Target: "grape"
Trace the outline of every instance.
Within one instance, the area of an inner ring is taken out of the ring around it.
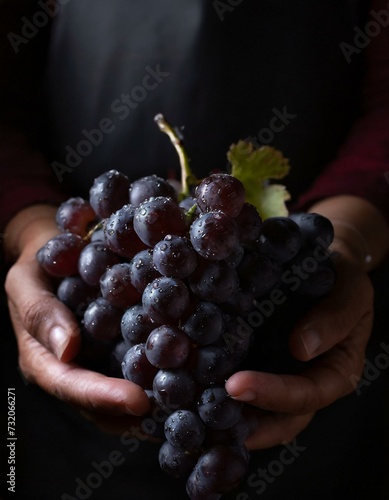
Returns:
[[[238,266],[237,271],[239,276],[242,289],[251,292],[255,298],[259,298],[271,291],[281,280],[281,269],[280,265],[261,253],[252,251],[245,254],[240,265]]]
[[[207,261],[203,260],[188,279],[189,285],[193,293],[197,295],[200,299],[216,303],[221,303],[229,300],[239,285],[239,279],[236,270],[231,268],[223,261]]]
[[[227,350],[222,347],[211,345],[201,347],[196,350],[196,366],[193,371],[193,374],[196,381],[204,386],[209,386],[222,384],[232,373],[234,367],[227,351]]]
[[[186,222],[185,217],[182,211],[174,200],[168,197],[156,197],[140,204],[135,213],[134,224],[135,231],[141,240],[147,245],[151,247],[163,239],[166,235],[171,234],[180,235],[184,233],[186,229]]]
[[[214,342],[222,333],[224,324],[222,314],[218,307],[210,302],[200,302],[197,306],[195,310],[186,320],[182,325],[182,329],[193,342],[199,345],[205,345]]]
[[[190,475],[187,480],[186,487],[186,491],[190,499],[191,500],[219,500],[223,497],[220,493],[214,492],[209,490],[205,487],[204,482],[202,475],[195,468]]]
[[[153,262],[156,268],[162,275],[183,279],[188,277],[193,272],[197,265],[198,261],[197,255],[190,242],[187,238],[177,236],[167,235],[164,239],[156,244],[153,250]]]
[[[208,428],[206,432],[206,436],[207,448],[217,444],[235,446],[243,446],[245,441],[249,435],[249,425],[247,420],[243,415],[236,424],[227,429],[221,430],[212,429]]]
[[[248,203],[244,203],[243,207],[239,214],[236,216],[235,221],[238,227],[239,240],[242,244],[247,245],[251,245],[255,244],[258,240],[260,236],[262,227],[262,220],[256,208],[252,205]]]
[[[112,304],[113,306],[124,309],[138,303],[141,299],[141,293],[134,288],[131,282],[131,265],[128,263],[121,263],[114,265],[105,272],[100,279],[100,288],[102,296]]]
[[[193,474],[198,474],[204,487],[210,491],[221,492],[226,492],[237,486],[247,472],[248,466],[242,455],[231,446],[219,445],[215,445],[203,453],[200,457],[194,469]]]
[[[129,181],[127,176],[115,170],[111,170],[104,173],[95,179],[93,185],[90,190],[90,204],[98,216],[102,218],[106,218],[129,202]]]
[[[121,322],[121,329],[122,337],[129,342],[138,343],[146,342],[147,339],[152,330],[156,328],[156,323],[152,321],[150,317],[145,313],[142,305],[137,304],[125,310]]]
[[[154,174],[154,175],[145,176],[135,181],[130,185],[129,197],[131,205],[137,206],[152,197],[169,197],[176,201],[177,201],[177,193],[171,184],[166,180]]]
[[[230,217],[236,217],[241,210],[245,201],[245,189],[242,183],[236,178],[224,173],[218,173],[211,175],[203,180],[196,188],[196,198],[200,209],[204,212],[220,210]]]
[[[241,262],[243,258],[245,252],[243,246],[239,244],[233,249],[233,250],[231,254],[228,257],[224,259],[228,266],[232,268],[237,268]]]
[[[123,376],[121,364],[126,353],[133,345],[125,340],[117,342],[111,352],[110,359],[110,376],[114,377],[119,378]]]
[[[332,242],[334,237],[334,229],[330,220],[322,215],[314,213],[301,213],[297,214],[293,214],[289,217],[300,227],[302,242],[302,246],[304,249],[313,248],[318,245],[320,239],[320,245],[328,248]]]
[[[97,298],[97,289],[87,284],[87,283],[78,276],[71,276],[63,279],[60,284],[57,290],[57,297],[62,302],[77,316],[83,316],[88,305]]]
[[[168,417],[164,427],[166,440],[173,446],[182,449],[188,449],[188,450],[197,448],[201,446],[205,438],[205,429],[204,425],[196,413],[189,410],[177,410]]]
[[[216,260],[226,259],[238,245],[238,229],[235,221],[222,212],[218,211],[212,211],[202,215],[193,222],[190,228],[190,240],[195,250],[203,257],[207,259]]]
[[[199,449],[185,450],[172,446],[168,441],[165,441],[160,448],[159,453],[159,463],[162,470],[163,470],[172,476],[178,478],[187,476],[193,469],[196,464],[201,452]]]
[[[189,196],[189,197],[184,198],[179,204],[180,208],[181,208],[185,211],[183,212],[187,212],[195,205],[197,205],[197,200],[194,198]],[[198,207],[197,206],[195,213],[197,215],[201,214],[200,213],[200,211]]]
[[[155,399],[153,389],[145,389],[145,392],[149,399],[150,403],[150,408],[142,422],[141,427],[142,431],[149,436],[153,437],[161,441],[165,441],[164,424],[169,414],[158,405]]]
[[[81,323],[80,327],[81,339],[81,348],[74,361],[79,364],[91,370],[104,373],[112,369],[112,352],[116,344],[116,339],[112,340],[108,339],[101,339],[96,337],[92,337],[85,329]]]
[[[183,365],[186,361],[189,355],[191,346],[189,339],[180,328],[166,325],[163,325],[153,330],[148,337],[146,344],[146,356],[151,364],[159,368],[177,368]]]
[[[159,370],[156,375],[153,382],[153,389],[155,400],[159,406],[170,413],[178,409],[189,409],[195,404],[195,390],[196,386],[192,376],[185,370],[180,368],[167,370],[163,369]]]
[[[328,260],[327,262],[320,263],[317,270],[313,273],[305,280],[302,281],[301,286],[298,290],[299,294],[308,296],[308,297],[317,299],[323,297],[332,291],[336,283],[337,276],[336,269],[332,261]]]
[[[118,339],[120,336],[120,324],[122,313],[120,310],[111,305],[108,301],[103,298],[97,298],[96,300],[90,303],[84,314],[83,323],[85,329],[92,338],[102,341],[110,341]]]
[[[240,402],[231,398],[224,387],[213,387],[211,388],[207,388],[201,395],[198,402],[198,412],[200,417],[207,427],[214,429],[226,429],[236,424],[241,416],[243,404]]]
[[[243,444],[239,445],[230,445],[233,449],[243,460],[246,464],[249,464],[250,458],[250,450]]]
[[[106,271],[109,268],[120,262],[120,258],[114,253],[102,242],[94,242],[88,244],[83,250],[80,255],[78,263],[78,271],[83,280],[90,285],[98,287],[100,283],[100,278]]]
[[[254,302],[254,296],[251,291],[238,288],[231,297],[230,299],[223,304],[223,308],[228,312],[232,312],[237,315],[246,317],[253,308]]]
[[[76,198],[71,198],[61,204],[58,209],[56,215],[56,222],[58,227],[61,232],[67,231],[78,235],[82,237],[86,235],[91,228],[96,224],[96,215],[89,202],[80,197],[74,197]]]
[[[40,264],[46,272],[55,277],[65,277],[78,274],[78,260],[82,251],[87,243],[78,235],[70,233],[61,233],[48,241],[38,252],[37,259]]]
[[[289,263],[291,268],[299,277],[299,285],[295,291],[297,294],[306,296],[317,299],[323,297],[331,291],[335,285],[337,275],[335,266],[331,258],[327,258],[325,261],[319,262],[315,258],[311,251],[303,251],[294,259]]]
[[[150,249],[149,249],[138,252],[131,261],[131,281],[133,285],[138,291],[142,293],[147,285],[156,278],[161,276],[157,269],[155,267],[153,261],[153,251]]]
[[[189,305],[189,293],[187,288],[181,280],[174,278],[162,277],[155,279],[145,287],[142,297],[142,303],[144,310],[149,317],[158,323],[162,324],[177,321],[185,312]]]
[[[123,376],[127,380],[131,381],[145,389],[151,388],[153,383],[154,378],[158,370],[148,362],[145,352],[145,344],[141,343],[130,348],[125,354],[121,363]]]
[[[130,205],[125,205],[109,217],[104,226],[104,235],[107,246],[114,252],[123,257],[130,259],[138,252],[146,248],[146,246],[139,238],[135,232],[133,225],[133,221],[135,212],[135,208]]]
[[[90,242],[99,242],[104,243],[105,241],[104,229],[104,225],[102,222],[101,227],[95,229],[92,234],[90,238]]]
[[[225,332],[224,332],[215,344],[223,347],[227,349],[230,356],[230,360],[236,368],[241,363],[246,356],[253,340],[252,335],[253,329],[246,323],[240,321],[240,318],[233,315],[224,315]]]
[[[75,360],[111,376],[121,376],[144,388],[150,400],[150,409],[141,423],[145,435],[164,440],[159,453],[160,467],[174,477],[187,478],[186,489],[191,500],[216,500],[237,486],[247,470],[249,452],[244,444],[249,434],[248,420],[242,415],[244,404],[230,397],[224,386],[226,380],[241,364],[250,351],[272,370],[273,358],[282,361],[287,345],[281,330],[290,331],[298,318],[302,304],[306,308],[335,287],[336,269],[326,252],[333,238],[333,227],[329,220],[317,214],[296,214],[290,217],[270,217],[263,222],[256,208],[245,201],[245,188],[239,180],[223,172],[211,174],[196,187],[195,198],[189,196],[178,203],[177,193],[169,182],[155,175],[146,176],[132,182],[122,173],[112,169],[96,178],[90,190],[89,202],[81,198],[70,198],[59,207],[56,217],[61,234],[51,240],[37,252],[36,257],[42,269],[61,279],[56,296],[76,314],[80,327],[83,348]],[[286,293],[289,311],[279,323],[268,322],[272,335],[262,328],[256,332],[260,349],[255,344],[249,316],[270,298],[276,286]],[[286,281],[286,273],[293,273],[297,279]],[[325,250],[318,256],[317,243]]]
[[[263,223],[260,239],[260,251],[275,260],[281,263],[284,263],[296,256],[301,248],[301,232],[299,227],[294,221],[287,217],[273,217],[266,219]]]

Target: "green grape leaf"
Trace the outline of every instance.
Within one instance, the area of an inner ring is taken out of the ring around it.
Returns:
[[[231,174],[242,182],[246,190],[246,201],[254,205],[263,219],[275,216],[287,216],[288,212],[285,202],[290,199],[290,195],[283,185],[268,182],[273,179],[281,179],[287,175],[290,169],[289,162],[280,151],[268,146],[264,146],[257,148],[250,141],[240,141],[236,144],[233,144],[227,154],[227,157],[232,167]]]
[[[283,185],[277,184],[270,184],[261,188],[260,188],[256,195],[257,202],[256,207],[263,220],[269,217],[280,216],[286,216],[289,214],[285,204],[290,198],[290,194]]]

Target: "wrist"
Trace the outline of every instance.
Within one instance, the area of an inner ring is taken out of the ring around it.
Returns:
[[[35,255],[36,251],[58,232],[55,220],[55,215],[58,208],[48,205],[36,205],[26,208],[17,213],[11,220],[5,228],[4,245],[4,252],[6,260],[11,262],[17,259],[22,253],[24,256]]]

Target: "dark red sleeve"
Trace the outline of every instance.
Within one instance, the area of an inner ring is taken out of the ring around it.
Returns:
[[[54,179],[51,171],[42,154],[33,148],[22,135],[11,132],[3,132],[0,145],[0,172],[2,172],[2,179],[0,183],[0,231],[2,232],[8,221],[20,210],[30,205],[38,203],[45,203],[57,205],[66,199],[67,195],[62,191],[60,183]]]
[[[57,180],[39,150],[37,138],[45,126],[42,111],[44,109],[41,91],[48,44],[49,26],[41,29],[34,37],[19,44],[14,40],[21,40],[22,18],[30,18],[39,8],[38,2],[34,0],[2,0],[0,21],[0,59],[1,63],[0,80],[0,100],[1,104],[0,131],[0,235],[6,224],[19,210],[36,203],[44,203],[57,204],[67,196],[63,192],[63,187]]]
[[[302,195],[297,204],[295,210],[308,210],[313,203],[327,197],[344,194],[356,195],[364,198],[379,208],[389,221],[389,25],[383,21],[380,25],[380,32],[378,36],[372,37],[369,45],[366,49],[362,49],[360,54],[353,54],[353,58],[367,56],[367,74],[364,89],[364,113],[355,124],[346,142],[340,150],[337,158],[332,162],[316,180],[310,189]],[[388,22],[389,14],[387,1],[375,0],[371,6],[370,12],[384,12]]]

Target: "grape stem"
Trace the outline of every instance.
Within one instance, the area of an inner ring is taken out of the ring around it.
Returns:
[[[185,217],[188,224],[192,224],[191,223],[195,217],[198,204],[196,203],[186,212],[185,213]]]
[[[99,229],[103,228],[104,224],[104,223],[106,219],[99,221],[94,227],[92,227],[89,231],[83,238],[84,241],[89,242],[91,238],[95,231],[99,230]]]
[[[157,114],[154,119],[160,130],[169,136],[171,142],[175,148],[178,154],[181,168],[181,190],[180,197],[183,198],[190,196],[190,186],[197,184],[197,180],[191,171],[187,154],[183,146],[183,142],[177,131],[167,122],[162,114]]]

